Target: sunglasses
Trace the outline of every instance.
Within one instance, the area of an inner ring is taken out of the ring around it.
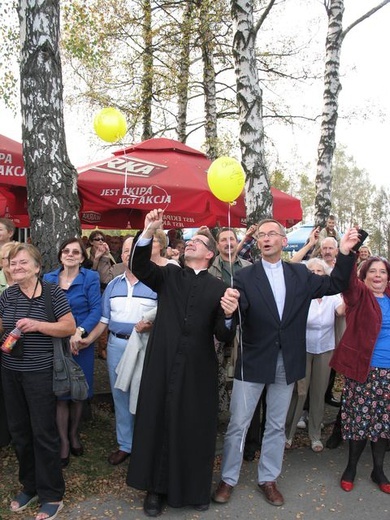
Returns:
[[[94,241],[102,241],[103,243],[104,239],[105,238],[100,237],[98,238],[91,239]]]

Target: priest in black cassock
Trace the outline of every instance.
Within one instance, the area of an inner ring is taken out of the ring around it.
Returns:
[[[153,232],[162,226],[163,210],[152,210],[146,217],[144,230],[130,258],[129,267],[137,278],[158,293],[158,310],[147,348],[136,416],[132,451],[127,478],[127,485],[147,491],[144,503],[144,511],[147,516],[157,516],[161,513],[164,502],[173,507],[193,506],[197,511],[205,511],[209,508],[217,428],[218,400],[217,360],[214,346],[213,335],[223,342],[231,341],[235,334],[235,324],[232,316],[237,307],[239,294],[235,289],[229,288],[220,280],[208,273],[208,268],[215,256],[216,246],[211,234],[197,234],[187,243],[184,254],[186,266],[182,268],[171,264],[161,267],[150,261]]]

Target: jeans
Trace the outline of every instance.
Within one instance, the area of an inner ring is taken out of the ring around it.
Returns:
[[[27,372],[21,372],[2,368],[2,376],[4,395],[9,427],[19,464],[19,480],[23,487],[23,491],[31,496],[37,494],[41,503],[61,501],[65,490],[65,485],[60,464],[60,442],[56,422],[56,398],[53,392],[53,370],[49,369]]]
[[[281,354],[279,354],[276,371],[275,382],[267,385],[266,406],[266,419],[258,470],[258,483],[274,482],[281,473],[285,442],[285,421],[291,398],[294,384],[287,385],[286,380],[284,366]],[[242,463],[245,437],[258,402],[265,385],[261,383],[251,383],[234,379],[230,410],[231,416],[225,437],[222,464],[222,480],[228,484],[233,486],[237,484]]]
[[[126,346],[128,340],[119,338],[109,334],[107,349],[107,364],[111,389],[114,402],[116,426],[116,432],[119,449],[127,453],[131,453],[134,427],[134,415],[130,413],[129,408],[130,390],[124,393],[122,390],[115,388],[115,384],[117,376],[115,370],[125,350]]]

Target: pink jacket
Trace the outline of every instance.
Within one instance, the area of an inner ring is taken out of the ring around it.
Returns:
[[[362,281],[358,279],[355,268],[351,275],[349,289],[342,293],[346,304],[346,329],[335,351],[330,363],[330,366],[347,377],[355,380],[359,382],[365,382],[369,372],[372,355],[375,343],[380,331],[382,322],[382,316],[380,307],[373,293]],[[390,297],[390,287],[388,286],[385,292],[386,295]]]

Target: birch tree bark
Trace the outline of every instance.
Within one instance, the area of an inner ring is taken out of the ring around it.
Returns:
[[[152,107],[153,85],[154,70],[153,67],[153,43],[152,20],[152,14],[151,5],[149,0],[142,0],[142,7],[143,16],[142,25],[142,32],[144,43],[144,50],[142,56],[143,69],[142,82],[142,102],[141,106],[142,116],[142,141],[149,139],[153,137],[152,124]]]
[[[179,141],[185,143],[187,136],[187,115],[188,105],[190,66],[190,47],[192,31],[194,4],[192,0],[186,2],[181,27],[180,58],[178,65],[179,71],[177,90],[177,135]]]
[[[340,73],[340,58],[343,40],[348,32],[354,27],[388,4],[390,0],[383,1],[375,7],[371,9],[344,30],[343,29],[344,0],[324,0],[324,4],[328,18],[328,28],[325,46],[325,60],[323,106],[321,122],[321,133],[317,153],[316,189],[315,208],[315,219],[316,225],[324,226],[331,209],[332,166],[332,162],[336,144],[336,127],[338,116],[338,98],[341,90]]]
[[[240,131],[239,136],[242,158],[242,163],[246,176],[245,190],[247,217],[247,224],[255,223],[264,218],[272,216],[272,196],[270,190],[270,183],[264,150],[264,134],[262,96],[262,90],[260,86],[257,67],[255,45],[257,33],[276,0],[270,0],[257,23],[255,25],[253,10],[253,1],[243,0],[231,0],[231,9],[234,29],[233,54],[235,68]]]
[[[58,44],[59,40],[60,7],[58,0],[19,0],[18,9],[20,23],[21,49],[20,73],[21,77],[21,102],[23,150],[27,181],[28,207],[31,225],[31,238],[43,256],[43,266],[46,271],[58,264],[57,253],[59,244],[68,237],[80,235],[80,224],[78,215],[79,205],[77,190],[77,171],[70,162],[67,152],[64,128],[63,107],[63,90],[61,64]]]
[[[202,53],[203,69],[204,109],[205,107],[205,147],[207,156],[214,161],[218,156],[217,112],[216,89],[216,74],[214,60],[214,44],[215,36],[211,28],[210,17],[210,1],[202,1],[200,4],[200,37]]]

